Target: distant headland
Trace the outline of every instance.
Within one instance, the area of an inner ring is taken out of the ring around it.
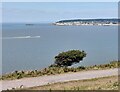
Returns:
[[[81,25],[79,26],[84,25],[99,25],[103,26],[101,25],[105,26],[116,25],[120,25],[120,19],[74,19],[70,20],[64,20],[58,21],[52,24],[61,26],[70,25],[76,25],[78,26]]]

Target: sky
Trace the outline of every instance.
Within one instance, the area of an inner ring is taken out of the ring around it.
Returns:
[[[119,0],[0,0],[3,2],[119,2]]]
[[[116,2],[83,2],[55,2],[33,2],[4,2],[0,8],[1,10],[2,8],[2,22],[5,23],[27,22],[27,23],[31,22],[42,23],[51,22],[55,22],[60,20],[73,19],[78,19],[95,18],[117,18],[118,12],[118,3]]]

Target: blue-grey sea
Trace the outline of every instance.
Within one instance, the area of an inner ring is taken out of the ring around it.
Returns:
[[[74,49],[84,50],[87,54],[86,58],[83,59],[83,61],[76,65],[73,67],[82,65],[83,66],[88,66],[98,64],[102,64],[107,63],[113,60],[117,60],[118,58],[118,27],[116,26],[59,26],[53,25],[48,23],[44,24],[37,23],[33,25],[25,25],[25,23],[14,23],[16,24],[10,23],[6,23],[8,24],[3,24],[2,29],[2,68],[3,74],[15,71],[16,70],[32,70],[45,68],[54,63],[54,58],[59,52],[66,51]]]

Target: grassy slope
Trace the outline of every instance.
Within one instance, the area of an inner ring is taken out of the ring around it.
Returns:
[[[60,83],[50,84],[43,86],[37,87],[29,88],[29,90],[118,90],[119,83],[118,82],[118,76],[111,76],[109,77],[97,78],[85,80],[72,81],[68,82]]]
[[[84,71],[91,70],[96,70],[105,69],[118,68],[119,64],[120,66],[120,61],[119,63],[116,61],[110,63],[109,64],[97,65],[87,67],[81,66],[75,68],[71,68],[59,67],[50,67],[40,70],[26,71],[16,71],[12,73],[7,74],[2,76],[1,77],[0,79],[4,80],[8,80],[19,79],[26,77],[34,77],[48,75],[52,75],[65,73],[72,72]]]

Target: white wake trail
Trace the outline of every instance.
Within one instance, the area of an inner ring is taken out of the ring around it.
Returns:
[[[0,39],[31,39],[40,38],[40,36],[20,36],[16,37],[3,37]]]

